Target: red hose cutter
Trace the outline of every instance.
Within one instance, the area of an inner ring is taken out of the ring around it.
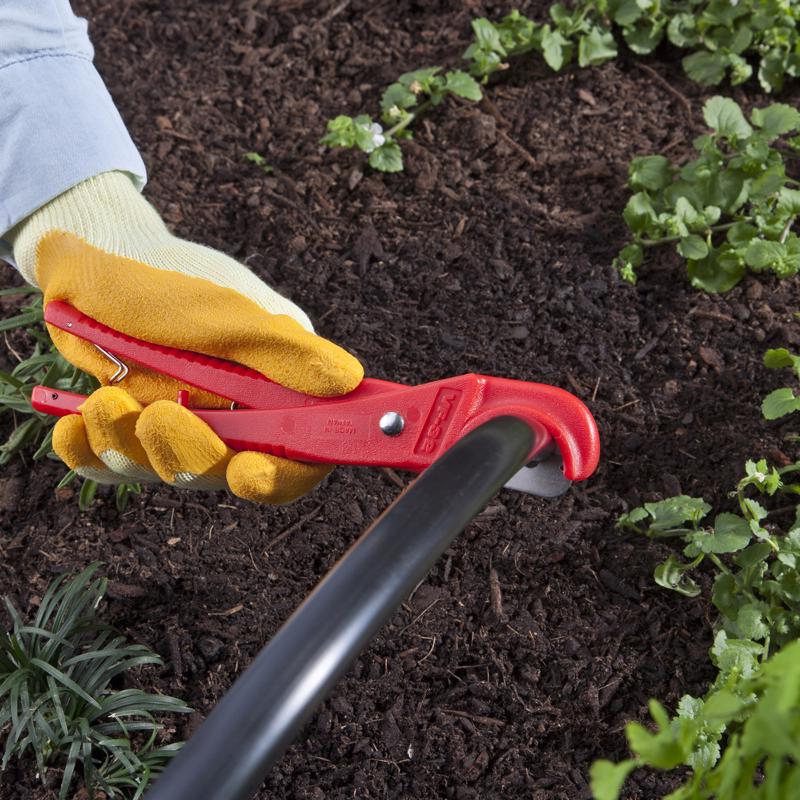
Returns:
[[[230,400],[230,410],[191,409],[232,449],[259,451],[303,462],[389,467],[417,472],[424,470],[461,437],[493,417],[508,415],[520,418],[534,430],[535,442],[527,464],[512,477],[505,487],[549,498],[564,493],[572,481],[586,480],[597,467],[600,448],[598,430],[590,410],[574,395],[549,385],[472,374],[411,386],[367,378],[349,394],[332,398],[317,398],[287,389],[242,364],[140,340],[107,327],[64,302],[52,300],[44,309],[46,322],[91,343],[119,367],[111,382],[123,381],[128,370],[124,362],[129,361]],[[31,396],[35,410],[59,416],[77,412],[86,396],[38,385]],[[189,388],[178,392],[177,402],[189,407]]]

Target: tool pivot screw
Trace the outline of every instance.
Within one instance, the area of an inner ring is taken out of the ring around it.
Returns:
[[[379,427],[384,434],[388,436],[395,436],[401,433],[404,428],[405,422],[404,418],[397,412],[390,411],[383,414],[379,421]]]

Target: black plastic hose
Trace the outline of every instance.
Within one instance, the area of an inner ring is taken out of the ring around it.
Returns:
[[[491,420],[463,438],[415,480],[354,544],[276,634],[217,706],[147,794],[146,800],[248,800],[310,716],[365,645],[391,616],[457,535],[523,464],[533,445],[533,433],[525,423],[511,416]]]

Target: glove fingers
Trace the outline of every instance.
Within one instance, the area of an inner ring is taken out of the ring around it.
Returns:
[[[117,474],[110,469],[95,455],[89,443],[83,418],[79,415],[69,415],[59,419],[54,426],[52,440],[53,450],[69,468],[74,470],[79,476],[104,484],[117,484],[126,482],[126,478],[122,475]]]
[[[239,497],[255,502],[277,504],[288,503],[304,495],[329,474],[332,469],[330,465],[309,464],[297,462],[262,453],[249,451],[237,453],[230,461],[227,468],[227,480],[230,490]]]
[[[215,356],[244,364],[281,384],[298,391],[317,396],[339,395],[353,390],[363,378],[363,369],[355,358],[331,342],[315,335],[289,316],[269,313],[247,296],[206,279],[175,272],[166,263],[162,269],[95,248],[73,234],[54,232],[44,237],[38,246],[37,279],[45,294],[45,301],[64,300],[105,324],[140,339]],[[113,367],[93,347],[69,334],[49,328],[55,344],[71,362],[107,381]],[[152,373],[134,370],[124,384],[145,404],[168,395],[152,381]],[[192,396],[197,405],[205,398]]]
[[[117,387],[104,387],[91,394],[80,408],[89,446],[100,461],[123,480],[134,481],[152,481],[157,479],[146,453],[135,433],[136,423],[143,407],[125,391]]]
[[[205,422],[185,408],[172,401],[159,400],[146,407],[138,417],[136,428],[136,434],[154,470],[163,481],[178,487],[210,490],[226,488],[226,469],[235,452],[228,447]]]

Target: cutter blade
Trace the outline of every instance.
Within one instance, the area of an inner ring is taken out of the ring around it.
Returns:
[[[549,498],[557,497],[564,494],[571,485],[571,481],[566,478],[563,472],[563,463],[559,452],[554,452],[547,459],[524,466],[505,484],[505,488],[523,492],[542,497]]]

